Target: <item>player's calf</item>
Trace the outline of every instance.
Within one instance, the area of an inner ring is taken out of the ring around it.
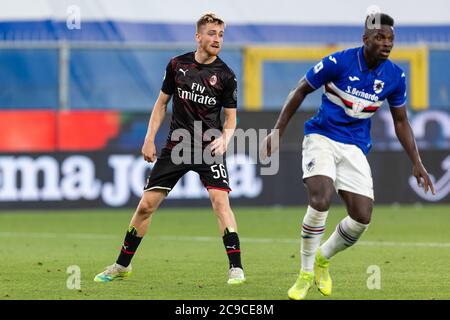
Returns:
[[[336,229],[327,241],[320,247],[321,255],[327,259],[329,259],[339,252],[355,244],[367,229],[369,225],[358,222],[350,217],[348,216],[337,225]]]

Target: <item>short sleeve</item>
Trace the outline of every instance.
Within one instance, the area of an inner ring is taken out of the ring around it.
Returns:
[[[404,72],[402,72],[400,79],[397,86],[394,90],[387,98],[388,102],[389,102],[389,106],[394,108],[397,107],[401,107],[405,105],[406,101],[407,94],[406,93],[406,77]]]
[[[313,67],[307,72],[305,77],[307,82],[315,89],[319,88],[323,85],[335,79],[338,75],[340,66],[342,65],[343,61],[340,61],[341,54],[338,52],[331,55],[327,56],[320,61]]]
[[[173,65],[173,60],[171,60],[168,64],[164,75],[163,82],[161,89],[165,94],[171,95],[174,93],[175,87],[175,80],[172,63]]]
[[[222,106],[226,108],[236,108],[237,106],[237,80],[234,74],[230,77],[229,77],[225,83],[224,90],[222,98]]]

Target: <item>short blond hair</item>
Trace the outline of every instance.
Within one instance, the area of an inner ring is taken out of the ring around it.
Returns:
[[[223,20],[223,19],[214,14],[214,13],[209,12],[204,14],[199,18],[199,19],[196,24],[196,31],[199,32],[200,28],[205,25],[209,23],[214,23],[219,25],[223,25],[225,28],[225,24]]]

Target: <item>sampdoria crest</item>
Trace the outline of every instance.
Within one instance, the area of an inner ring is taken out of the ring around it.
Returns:
[[[384,86],[384,82],[380,80],[375,79],[373,89],[376,94],[382,93],[380,92],[383,90]]]

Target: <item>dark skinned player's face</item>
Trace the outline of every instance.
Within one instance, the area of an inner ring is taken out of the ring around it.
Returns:
[[[393,47],[394,41],[394,35],[393,28],[387,25],[381,25],[381,29],[377,29],[369,30],[363,35],[363,41],[369,55],[374,59],[379,61],[383,61],[388,59],[390,53]]]

